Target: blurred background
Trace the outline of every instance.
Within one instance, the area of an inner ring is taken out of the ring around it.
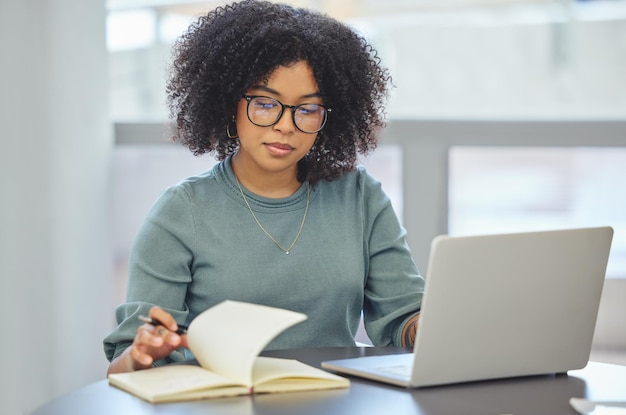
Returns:
[[[430,241],[436,234],[473,234],[602,225],[614,226],[615,234],[592,355],[592,359],[626,364],[626,66],[626,0],[517,0],[304,0],[286,2],[320,10],[350,24],[376,47],[395,84],[388,105],[388,123],[378,152],[362,161],[383,184],[409,234],[409,242],[422,273],[426,273]],[[127,257],[131,242],[148,209],[164,188],[214,165],[211,157],[196,157],[168,140],[165,89],[172,43],[198,15],[226,2],[154,0],[0,0],[0,121],[3,133],[0,157],[2,203],[0,235],[0,305],[6,328],[1,352],[2,402],[7,414],[28,412],[54,397],[104,377],[107,364],[100,341],[114,325],[113,308],[125,299]]]

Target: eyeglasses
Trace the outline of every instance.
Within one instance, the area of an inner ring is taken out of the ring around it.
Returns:
[[[280,120],[286,107],[292,109],[292,119],[297,129],[303,132],[312,134],[320,131],[324,126],[327,120],[327,114],[332,111],[319,104],[306,103],[294,106],[284,104],[274,98],[263,96],[254,96],[244,95],[243,98],[247,100],[247,115],[250,122],[257,126],[266,127],[274,125]]]

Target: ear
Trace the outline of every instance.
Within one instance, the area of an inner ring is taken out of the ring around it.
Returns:
[[[230,139],[234,139],[238,138],[238,135],[236,129],[236,121],[235,116],[232,116],[232,120],[227,124],[226,129],[227,137]],[[230,129],[232,125],[233,129]],[[234,129],[234,133],[232,132]]]

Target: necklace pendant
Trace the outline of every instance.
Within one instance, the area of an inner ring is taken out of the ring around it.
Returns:
[[[290,251],[285,251],[285,254],[288,255],[290,254]]]

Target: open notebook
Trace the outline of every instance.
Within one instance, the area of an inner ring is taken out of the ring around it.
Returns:
[[[322,368],[408,387],[421,387],[480,380],[564,372],[584,367],[588,361],[613,233],[610,227],[591,228],[462,237],[438,236],[433,240],[417,337],[413,353],[394,355],[364,357],[322,362]]]

